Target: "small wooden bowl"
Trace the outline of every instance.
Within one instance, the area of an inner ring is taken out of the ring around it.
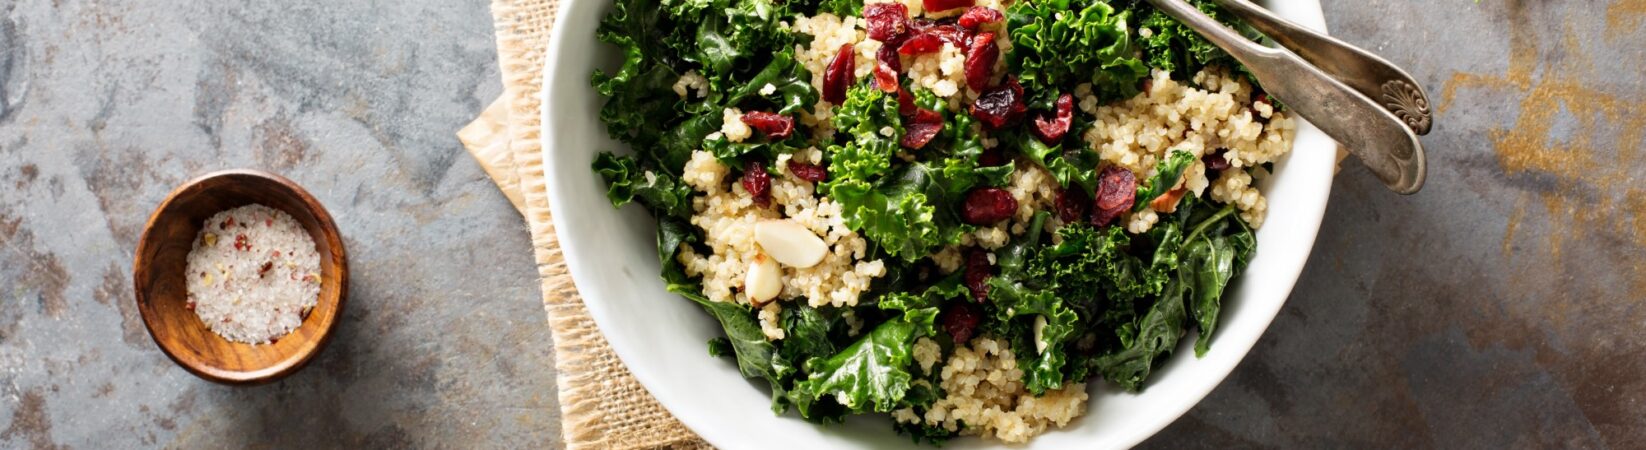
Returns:
[[[255,384],[273,381],[298,371],[326,344],[344,306],[348,282],[345,248],[331,216],[315,198],[287,178],[254,170],[226,170],[205,175],[188,182],[171,192],[150,216],[137,246],[134,267],[135,298],[142,318],[154,341],[174,362],[203,379],[226,384]],[[187,308],[186,272],[187,256],[204,221],[218,212],[255,202],[284,212],[296,219],[314,240],[321,259],[321,288],[316,306],[297,329],[270,344],[253,345],[228,341],[208,329],[195,313]]]

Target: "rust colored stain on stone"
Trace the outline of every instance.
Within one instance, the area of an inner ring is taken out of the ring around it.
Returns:
[[[1607,7],[1606,15],[1607,21],[1606,34],[1609,39],[1614,39],[1625,36],[1629,36],[1631,32],[1639,29],[1646,18],[1646,0],[1617,0]]]
[[[45,398],[38,390],[23,393],[13,413],[10,425],[4,431],[0,431],[0,439],[9,441],[17,439],[26,440],[30,448],[37,450],[55,449],[61,448],[52,441],[50,420],[45,408]]]
[[[1455,74],[1445,83],[1438,106],[1443,111],[1452,106],[1460,90],[1483,90],[1517,99],[1517,119],[1487,133],[1498,164],[1505,177],[1542,180],[1523,187],[1508,218],[1500,251],[1515,267],[1504,291],[1510,297],[1501,301],[1441,295],[1446,305],[1465,304],[1467,308],[1404,317],[1471,317],[1461,324],[1475,349],[1495,345],[1531,351],[1535,362],[1553,375],[1609,447],[1630,448],[1646,447],[1646,405],[1638,404],[1638,393],[1646,391],[1646,360],[1621,356],[1646,354],[1646,343],[1625,332],[1646,321],[1646,312],[1635,303],[1646,296],[1646,265],[1634,262],[1646,245],[1646,191],[1638,187],[1636,172],[1646,131],[1646,110],[1639,108],[1639,100],[1585,80],[1612,78],[1594,65],[1578,30],[1557,30],[1558,39],[1540,39],[1541,21],[1525,8],[1535,3],[1506,1],[1510,14],[1510,64],[1505,74]],[[1620,0],[1607,7],[1608,35],[1638,28],[1646,14],[1646,0]],[[1494,386],[1488,392],[1510,392],[1524,377],[1479,381]]]
[[[135,304],[135,299],[130,296],[132,292],[125,272],[118,264],[111,264],[104,270],[102,282],[93,293],[93,297],[98,303],[106,306],[111,304],[118,310],[121,317],[122,339],[128,344],[142,348],[147,340],[141,318]]]
[[[255,132],[257,144],[257,157],[260,163],[267,167],[278,170],[290,169],[303,160],[309,145],[299,136],[298,131],[285,117],[264,122],[256,127]]]
[[[39,170],[37,165],[33,164],[26,164],[20,168],[20,177],[16,184],[16,188],[20,190],[25,188],[32,184],[39,176]]]

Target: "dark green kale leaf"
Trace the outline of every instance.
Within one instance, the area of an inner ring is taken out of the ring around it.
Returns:
[[[1244,67],[1231,56],[1187,26],[1166,14],[1141,1],[1137,1],[1136,16],[1143,18],[1138,28],[1150,30],[1150,34],[1140,40],[1145,62],[1151,67],[1170,72],[1175,80],[1188,80],[1205,67],[1213,65],[1227,67],[1245,73]],[[1255,28],[1226,12],[1210,0],[1188,0],[1203,12],[1249,39],[1256,41],[1263,36]]]
[[[839,320],[838,313],[824,311],[802,303],[784,308],[780,316],[780,323],[785,331],[785,337],[780,342],[780,352],[786,361],[804,362],[814,358],[830,356],[836,352],[836,347],[830,336]]]
[[[1164,161],[1160,162],[1156,167],[1156,174],[1145,183],[1137,188],[1134,211],[1141,211],[1149,207],[1150,203],[1176,186],[1183,174],[1195,161],[1193,154],[1183,150],[1173,150]]]
[[[980,183],[1003,183],[1011,169],[977,170],[973,153],[979,154],[981,146],[951,139],[945,143],[953,146],[946,150],[933,149],[934,154],[959,151],[954,156],[926,162],[904,163],[896,159],[903,130],[897,110],[897,99],[865,83],[849,89],[847,99],[837,112],[834,121],[837,131],[851,137],[850,142],[828,148],[830,179],[822,188],[842,207],[842,217],[849,227],[861,233],[890,255],[909,262],[925,257],[943,246],[957,242],[971,227],[962,222],[956,209],[966,192]],[[953,124],[969,124],[968,119],[953,117]]]
[[[1164,274],[1151,273],[1147,264],[1130,253],[1132,238],[1119,227],[1107,227],[1100,229],[1081,223],[1067,225],[1057,231],[1062,241],[1045,248],[1030,261],[1028,270],[1033,278],[1052,281],[1060,296],[1071,298],[1091,297],[1095,293],[1102,293],[1111,301],[1131,300],[1157,294],[1156,281],[1165,278]]]
[[[1003,186],[1009,183],[1011,174],[1015,171],[1015,162],[1009,162],[1005,165],[986,167],[979,166],[978,160],[986,150],[982,134],[975,131],[976,119],[968,114],[948,112],[944,101],[928,90],[913,89],[916,106],[938,112],[944,119],[944,129],[921,152],[930,156],[929,160],[938,160],[942,178],[948,183],[947,189],[952,192],[965,192],[977,186]]]
[[[1221,299],[1229,282],[1242,271],[1255,252],[1256,246],[1255,236],[1250,228],[1235,215],[1232,207],[1225,207],[1189,235],[1185,240],[1182,265],[1187,273],[1182,274],[1189,286],[1192,312],[1200,331],[1195,347],[1197,357],[1203,356],[1209,348],[1210,340],[1216,328],[1221,305]]]
[[[816,358],[805,365],[811,369],[808,379],[796,383],[787,395],[803,417],[812,417],[814,406],[825,400],[837,403],[851,413],[876,412],[891,412],[902,402],[911,385],[912,347],[921,330],[930,329],[933,324],[911,322],[898,317],[884,322],[836,354],[827,358]]]
[[[1007,11],[1009,33],[1013,44],[1006,57],[1010,73],[1016,74],[1030,97],[1037,99],[1030,104],[1049,104],[1048,98],[1054,99],[1061,93],[1070,92],[1080,83],[1092,83],[1093,92],[1105,99],[1126,98],[1138,93],[1138,82],[1149,74],[1147,68],[1137,57],[1128,26],[1129,11],[1116,11],[1107,1],[1089,0],[1046,0],[1015,2]]]
[[[1065,364],[1067,360],[1065,345],[1075,333],[1079,317],[1055,291],[1044,289],[1033,289],[1000,276],[989,280],[989,297],[997,313],[996,321],[1004,323],[1017,321],[1017,329],[1022,330],[1012,337],[1020,367],[1024,370],[1023,379],[1026,389],[1038,396],[1049,390],[1059,389],[1063,386]]]
[[[1122,348],[1118,351],[1100,356],[1092,360],[1092,365],[1107,380],[1128,391],[1138,391],[1153,369],[1156,359],[1171,352],[1185,333],[1184,323],[1187,315],[1184,302],[1188,285],[1179,279],[1174,279],[1140,319],[1132,326],[1136,335],[1121,334]]]
[[[720,323],[732,350],[736,357],[740,372],[747,378],[763,378],[774,386],[781,386],[781,380],[791,372],[779,365],[774,365],[776,354],[775,347],[768,341],[755,317],[755,313],[747,306],[730,302],[718,302],[712,301],[701,295],[701,286],[693,281],[686,284],[669,283],[668,291],[687,297],[697,303]]]
[[[809,85],[810,73],[794,59],[792,48],[773,53],[770,63],[743,85],[729,92],[712,91],[709,99],[694,104],[693,116],[672,127],[661,139],[661,153],[655,156],[657,165],[677,171],[688,161],[692,152],[700,148],[707,149],[724,161],[752,153],[761,155],[769,161],[778,154],[790,152],[805,139],[797,134],[786,141],[774,142],[760,140],[744,143],[731,143],[725,139],[707,140],[708,136],[720,130],[723,124],[723,109],[740,105],[753,109],[768,108],[782,114],[791,114],[808,108],[817,101],[818,93]],[[758,93],[768,83],[777,89],[769,98]],[[644,148],[637,144],[637,151]]]
[[[900,434],[909,436],[914,444],[918,445],[924,443],[939,447],[944,443],[958,436],[958,432],[949,430],[940,425],[929,425],[923,422],[915,423],[893,422],[894,430]],[[964,422],[956,429],[965,429]]]
[[[592,168],[608,183],[607,197],[616,208],[636,199],[657,217],[670,217],[689,219],[691,212],[690,201],[691,189],[671,174],[642,170],[639,163],[635,158],[627,156],[618,156],[609,152],[601,152],[596,158]]]
[[[889,255],[911,261],[921,258],[950,240],[935,220],[936,208],[923,190],[931,184],[927,171],[916,169],[924,166],[910,166],[898,181],[879,187],[860,180],[846,180],[834,183],[829,195],[842,207],[842,215],[846,224],[877,244]]]
[[[1089,195],[1093,195],[1098,185],[1098,181],[1096,168],[1100,159],[1096,152],[1085,146],[1080,146],[1065,151],[1061,146],[1048,146],[1027,133],[1016,131],[1001,135],[1001,139],[1009,145],[1016,148],[1020,153],[1051,173],[1062,188],[1070,188],[1075,185]]]
[[[856,85],[848,90],[846,100],[836,111],[832,120],[837,132],[846,134],[851,140],[844,145],[833,145],[828,148],[830,179],[837,181],[871,181],[890,170],[904,132],[899,116],[897,98],[865,83]]]
[[[1180,227],[1179,223],[1192,223],[1192,231],[1182,238],[1170,275],[1160,294],[1141,317],[1125,326],[1136,333],[1119,334],[1120,348],[1091,360],[1091,366],[1108,380],[1129,391],[1139,390],[1161,357],[1172,352],[1186,331],[1191,306],[1202,335],[1196,344],[1197,355],[1204,355],[1215,329],[1221,297],[1229,281],[1240,272],[1255,250],[1255,239],[1250,230],[1236,215],[1232,205],[1213,210],[1209,205],[1186,198],[1178,213],[1162,226]]]

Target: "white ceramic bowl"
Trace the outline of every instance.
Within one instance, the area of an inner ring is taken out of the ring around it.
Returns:
[[[717,323],[690,301],[664,291],[655,249],[654,222],[638,205],[614,210],[606,200],[604,183],[589,169],[595,155],[602,150],[627,150],[607,137],[596,115],[603,100],[589,87],[590,72],[597,67],[611,70],[621,62],[619,52],[595,40],[595,28],[610,6],[609,0],[562,0],[546,59],[542,134],[549,197],[562,249],[575,282],[597,324],[633,375],[678,419],[717,447],[731,449],[889,448],[913,445],[908,438],[893,433],[887,417],[858,417],[838,425],[818,426],[800,419],[793,411],[779,417],[770,413],[769,391],[759,382],[744,379],[730,360],[708,356],[705,342],[721,333]],[[1285,302],[1309,255],[1328,199],[1337,145],[1313,126],[1301,124],[1292,154],[1278,163],[1277,175],[1265,182],[1270,214],[1258,234],[1259,252],[1225,303],[1218,333],[1207,356],[1195,359],[1190,335],[1138,395],[1118,391],[1092,382],[1088,412],[1065,428],[1048,431],[1024,447],[1033,449],[1118,448],[1137,444],[1181,416],[1223,380],[1251,348]],[[1298,23],[1324,30],[1324,20],[1317,0],[1272,1],[1274,11]],[[996,442],[963,437],[943,448],[999,447]]]

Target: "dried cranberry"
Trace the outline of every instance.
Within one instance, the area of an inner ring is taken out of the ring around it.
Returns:
[[[794,121],[792,117],[778,114],[760,111],[751,111],[746,113],[741,117],[741,121],[753,128],[757,129],[769,139],[774,141],[786,139],[791,136],[794,129]]]
[[[1206,170],[1212,172],[1220,172],[1229,169],[1231,165],[1227,158],[1227,148],[1217,148],[1216,150],[1203,156],[1202,160],[1206,166]],[[1212,178],[1211,173],[1207,177]]]
[[[973,335],[976,328],[981,322],[981,317],[972,306],[963,302],[954,302],[947,305],[940,318],[943,329],[950,334],[955,344],[959,345],[967,342]]]
[[[1043,114],[1034,120],[1034,126],[1031,130],[1039,140],[1049,146],[1055,146],[1064,138],[1072,124],[1073,98],[1071,94],[1066,93],[1061,95],[1055,103],[1055,111],[1049,116]]]
[[[987,149],[978,157],[978,165],[984,167],[992,167],[1004,165],[1007,163],[1004,152],[998,149]]]
[[[804,163],[792,160],[788,161],[788,170],[797,177],[803,180],[815,183],[827,180],[827,170],[822,166]]]
[[[968,40],[971,35],[969,31],[954,23],[945,23],[937,23],[924,29],[923,33],[938,37],[942,41],[953,45],[959,48],[965,48]]]
[[[755,203],[763,208],[770,205],[770,195],[771,181],[769,173],[765,170],[764,165],[758,161],[748,161],[741,182],[746,191],[753,197]]]
[[[994,71],[995,65],[1000,55],[999,45],[995,42],[995,34],[991,32],[982,32],[971,39],[965,56],[964,71],[967,86],[973,90],[980,92],[987,88]]]
[[[868,37],[881,42],[895,42],[901,40],[908,31],[908,12],[906,6],[900,3],[875,3],[863,5],[863,16],[866,26]]]
[[[921,33],[908,39],[901,44],[898,49],[898,53],[904,55],[916,55],[936,52],[942,48],[943,40],[935,34],[929,33]]]
[[[893,93],[898,92],[900,88],[897,77],[897,73],[884,64],[876,63],[873,72],[873,78],[877,88],[886,93]]]
[[[944,11],[957,8],[970,7],[974,5],[974,0],[923,0],[923,8],[928,13]]]
[[[1091,198],[1078,186],[1071,189],[1059,190],[1055,202],[1056,209],[1059,219],[1066,223],[1073,223],[1086,216],[1092,203]]]
[[[924,147],[942,130],[944,125],[942,116],[936,112],[921,107],[905,125],[906,132],[900,142],[903,147],[911,149],[919,149]]]
[[[1005,18],[1002,13],[992,8],[981,6],[974,6],[965,12],[958,20],[958,25],[971,30],[976,30],[982,25],[1001,21]]]
[[[1005,83],[982,93],[973,104],[971,110],[971,115],[981,121],[991,129],[999,129],[1014,123],[1022,117],[1027,108],[1023,98],[1024,94],[1023,89],[1013,77]]]
[[[894,73],[902,71],[901,61],[901,57],[898,53],[898,47],[889,43],[877,50],[876,57],[877,61],[891,69]]]
[[[962,220],[969,224],[981,226],[988,226],[1010,218],[1018,210],[1018,203],[1009,191],[995,186],[975,189],[969,193],[963,205],[962,212]]]
[[[985,301],[989,290],[987,283],[992,274],[992,267],[988,259],[988,253],[979,249],[973,249],[967,255],[964,270],[964,282],[976,301],[981,302]]]
[[[225,230],[230,227],[234,226],[235,222],[233,218],[234,217],[230,217],[220,224],[220,230]]]
[[[906,90],[902,90],[900,89],[898,93],[899,110],[899,114],[905,116],[913,115],[918,109],[911,94]]]
[[[854,79],[853,72],[855,68],[855,59],[854,46],[848,43],[841,46],[835,57],[829,63],[825,72],[822,93],[824,100],[837,105],[844,102],[847,90]]]
[[[1109,225],[1117,218],[1133,207],[1135,201],[1136,187],[1135,175],[1129,170],[1116,166],[1110,165],[1102,171],[1096,200],[1094,204],[1091,219],[1092,224],[1100,227]]]

